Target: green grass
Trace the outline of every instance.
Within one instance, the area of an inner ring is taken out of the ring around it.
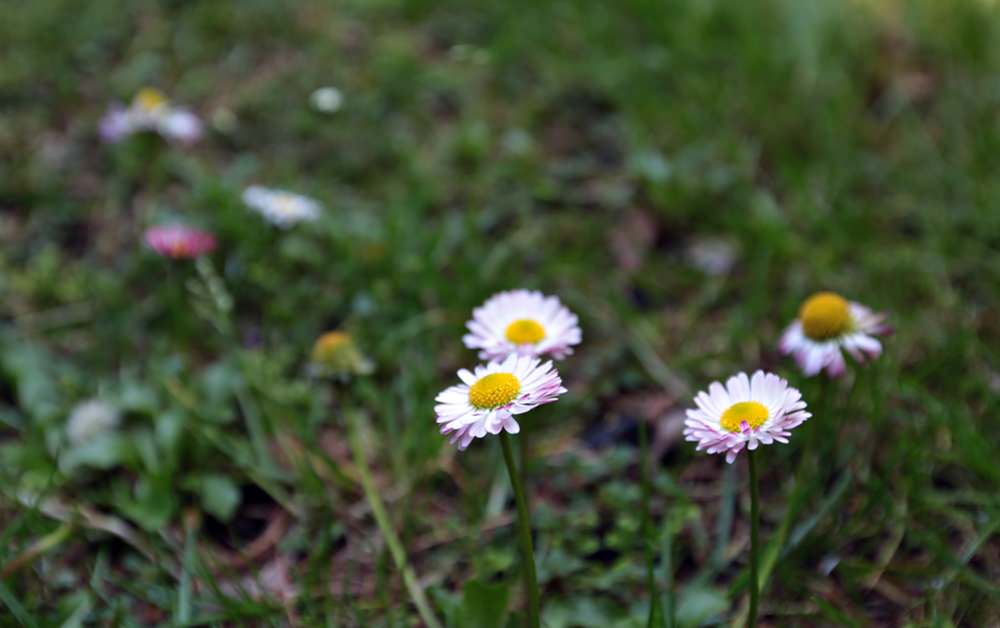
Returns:
[[[887,312],[895,329],[882,359],[831,385],[827,412],[760,456],[765,622],[782,626],[988,626],[1000,620],[1000,436],[996,426],[1000,377],[1000,8],[987,0],[722,1],[499,3],[400,1],[208,3],[0,2],[0,397],[0,569],[40,548],[0,582],[0,625],[417,625],[396,556],[380,535],[350,449],[349,417],[357,416],[372,480],[434,612],[450,626],[518,625],[520,607],[512,500],[496,438],[480,441],[458,455],[436,431],[432,397],[475,359],[459,340],[470,310],[496,290],[527,286],[558,295],[581,316],[585,344],[560,367],[571,393],[529,418],[534,456],[529,471],[546,626],[644,626],[649,602],[641,538],[637,421],[652,420],[654,572],[662,597],[674,581],[680,625],[738,620],[745,607],[748,492],[745,459],[731,467],[677,440],[677,420],[694,392],[737,370],[774,369],[818,405],[821,382],[802,378],[774,346],[804,297],[828,288]],[[155,84],[207,119],[209,134],[193,148],[100,145],[95,128],[107,105]],[[251,182],[293,189],[320,198],[327,209],[320,222],[282,232],[247,212],[238,195]],[[350,330],[377,368],[370,376],[335,385],[309,377],[306,364],[313,339],[332,327]],[[143,228],[171,216],[212,229],[221,241],[208,266],[165,262],[140,244]],[[120,430],[92,451],[66,451],[63,425],[75,403],[99,395],[125,411]],[[708,274],[691,261],[697,248],[719,242],[735,259],[728,273]],[[343,110],[325,116],[308,106],[312,90],[334,84],[346,94]]]

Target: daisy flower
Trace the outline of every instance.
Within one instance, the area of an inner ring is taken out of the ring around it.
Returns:
[[[189,110],[171,105],[164,93],[152,88],[143,88],[136,95],[128,108],[118,104],[113,105],[101,120],[100,133],[103,140],[110,143],[116,143],[135,133],[145,131],[157,133],[166,139],[190,144],[200,138],[202,131],[202,124],[198,117]]]
[[[457,371],[462,383],[445,389],[436,398],[435,412],[443,434],[450,435],[450,441],[463,451],[476,438],[505,431],[512,434],[519,433],[520,427],[514,416],[528,412],[538,406],[556,401],[560,395],[566,392],[559,375],[551,361],[543,363],[537,358],[512,354],[502,361],[477,366],[474,372],[464,369]]]
[[[193,259],[212,251],[216,245],[216,238],[210,233],[178,224],[151,227],[145,231],[144,238],[146,244],[156,252],[162,256],[174,259]]]
[[[70,443],[75,446],[79,446],[90,440],[97,435],[115,428],[120,424],[121,414],[117,407],[105,401],[97,399],[92,399],[77,404],[72,410],[66,423],[66,432]]]
[[[573,346],[581,343],[581,332],[577,317],[564,306],[557,297],[545,295],[537,291],[515,290],[496,294],[474,310],[472,319],[466,325],[470,332],[462,338],[467,348],[479,350],[480,360],[501,360],[511,355],[534,356],[548,356],[559,360],[571,354]]]
[[[333,86],[325,86],[317,89],[310,95],[310,103],[314,109],[320,112],[330,114],[337,112],[342,107],[344,100],[344,96],[341,90]]]
[[[324,333],[316,340],[312,348],[311,359],[315,371],[321,375],[336,375],[341,376],[370,374],[373,370],[374,364],[361,352],[350,333],[337,330]]]
[[[887,335],[891,329],[884,323],[885,316],[855,302],[850,302],[834,292],[820,292],[807,299],[801,306],[798,318],[785,330],[778,347],[782,353],[793,356],[805,375],[812,376],[824,370],[833,378],[842,375],[846,369],[842,349],[847,351],[858,363],[881,355],[882,345],[875,336]]]
[[[281,190],[254,185],[246,188],[242,196],[244,203],[274,225],[279,227],[286,228],[303,221],[315,221],[320,215],[321,205],[316,201],[308,197]]]
[[[755,450],[761,443],[769,445],[774,442],[787,443],[791,430],[801,424],[811,416],[798,390],[788,385],[787,381],[775,375],[758,370],[750,378],[744,373],[729,377],[724,388],[720,382],[713,382],[706,391],[699,392],[695,397],[696,408],[687,410],[684,433],[686,440],[698,443],[696,450],[713,454],[725,452],[727,463],[732,463],[742,449]]]

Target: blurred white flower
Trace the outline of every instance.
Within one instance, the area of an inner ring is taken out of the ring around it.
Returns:
[[[201,137],[202,131],[202,123],[196,115],[187,109],[172,106],[165,95],[158,90],[146,87],[140,90],[127,108],[117,104],[113,105],[105,115],[100,124],[100,133],[103,140],[110,143],[118,142],[135,133],[145,131],[157,133],[166,139],[186,143],[192,143]]]
[[[313,370],[317,375],[346,377],[352,375],[368,375],[375,369],[373,363],[363,354],[350,334],[339,330],[335,330],[324,333],[314,343],[311,355],[311,359]]]
[[[316,200],[287,191],[254,185],[246,188],[242,196],[244,203],[274,225],[285,228],[301,222],[314,221],[320,217],[321,205]]]
[[[97,399],[92,399],[77,404],[71,412],[67,422],[66,429],[67,436],[71,445],[78,446],[90,440],[99,434],[116,428],[120,424],[121,414],[117,407],[105,401]]]
[[[511,355],[534,356],[550,356],[555,359],[562,359],[571,354],[574,346],[581,342],[582,336],[577,316],[564,306],[557,297],[523,289],[497,293],[474,311],[472,319],[465,324],[470,332],[462,338],[466,347],[479,350],[479,358],[487,360],[502,360]]]
[[[820,292],[812,296],[802,304],[798,318],[785,330],[778,347],[782,353],[793,356],[801,369],[806,376],[813,376],[825,370],[830,377],[840,377],[847,367],[841,350],[847,351],[858,363],[879,357],[882,351],[881,342],[875,337],[888,335],[892,330],[885,322],[885,315],[873,311],[860,303],[852,302],[833,292]]]
[[[720,276],[727,274],[733,266],[736,260],[736,249],[729,241],[718,239],[703,239],[696,241],[689,246],[687,254],[691,264],[707,275]]]
[[[343,106],[344,97],[342,92],[338,88],[331,86],[325,86],[317,89],[310,95],[310,102],[313,108],[320,112],[329,114],[337,112]]]

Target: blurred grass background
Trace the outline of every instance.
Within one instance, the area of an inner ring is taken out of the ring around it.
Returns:
[[[530,286],[558,295],[581,316],[585,343],[561,368],[570,391],[563,402],[531,415],[533,493],[546,626],[644,626],[647,600],[639,535],[636,424],[654,425],[657,576],[661,596],[675,582],[680,626],[738,620],[746,581],[745,467],[695,453],[677,434],[692,393],[736,370],[772,369],[818,399],[820,383],[805,380],[774,350],[780,332],[809,293],[828,288],[888,313],[895,330],[882,359],[833,384],[820,447],[806,452],[801,437],[763,457],[763,538],[776,539],[790,504],[797,513],[777,546],[762,611],[772,626],[1000,626],[1000,478],[996,402],[1000,388],[1000,6],[987,0],[531,2],[376,1],[88,2],[1,0],[0,5],[0,564],[0,625],[414,625],[417,620],[359,489],[347,442],[347,416],[359,412],[375,482],[437,612],[452,626],[517,625],[519,603],[508,490],[495,441],[487,439],[458,456],[435,430],[431,399],[475,358],[460,343],[470,310],[496,290]],[[162,146],[152,159],[134,144],[102,146],[95,130],[106,107],[150,84],[204,116],[209,135],[193,148]],[[313,339],[332,328],[348,329],[377,366],[374,375],[337,387],[310,378],[305,365]],[[215,231],[221,244],[203,269],[154,257],[140,242],[143,228],[171,217]],[[252,182],[316,196],[327,208],[320,222],[279,232],[243,207],[239,193]],[[63,433],[73,405],[94,396],[111,401],[125,412],[121,428],[86,451],[66,451]],[[331,115],[310,107],[310,94],[324,85],[342,90],[344,106]],[[234,302],[227,312],[209,290],[216,276]],[[795,496],[797,472],[816,467],[803,494]]]

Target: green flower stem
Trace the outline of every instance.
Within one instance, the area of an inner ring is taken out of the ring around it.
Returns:
[[[500,432],[500,439],[504,458],[514,493],[518,516],[518,530],[522,563],[521,569],[524,589],[524,593],[527,599],[527,618],[526,627],[531,628],[540,628],[540,603],[531,533],[530,516],[520,474],[515,464],[512,448],[507,432]]]
[[[663,624],[662,610],[656,584],[654,569],[654,558],[651,545],[651,502],[652,496],[651,473],[649,466],[648,430],[645,420],[639,420],[640,472],[642,493],[641,530],[641,540],[646,566],[646,575],[647,587],[650,603],[647,621],[647,628],[657,628]]]
[[[442,625],[434,614],[416,575],[408,562],[405,550],[392,525],[381,500],[368,467],[357,424],[360,419],[353,413],[349,413],[350,444],[363,491],[371,509],[377,525],[388,547],[393,560],[402,577],[406,588],[425,626],[429,628],[442,628]]]
[[[824,377],[820,380],[816,403],[808,408],[814,415],[801,428],[805,438],[805,442],[794,478],[794,486],[788,499],[784,516],[781,523],[772,535],[771,545],[765,550],[760,572],[759,588],[765,590],[779,556],[784,550],[784,546],[792,525],[807,500],[808,496],[824,479],[820,476],[823,465],[819,460],[826,457],[818,452],[820,444],[830,442],[831,438],[826,432],[825,423],[831,422],[828,410],[829,391],[831,384],[830,378]],[[825,433],[820,436],[821,429]]]
[[[750,450],[748,454],[750,490],[751,496],[751,536],[750,559],[750,606],[747,624],[748,628],[755,628],[757,619],[759,590],[758,569],[758,544],[759,504],[758,475],[756,464],[756,451]]]

